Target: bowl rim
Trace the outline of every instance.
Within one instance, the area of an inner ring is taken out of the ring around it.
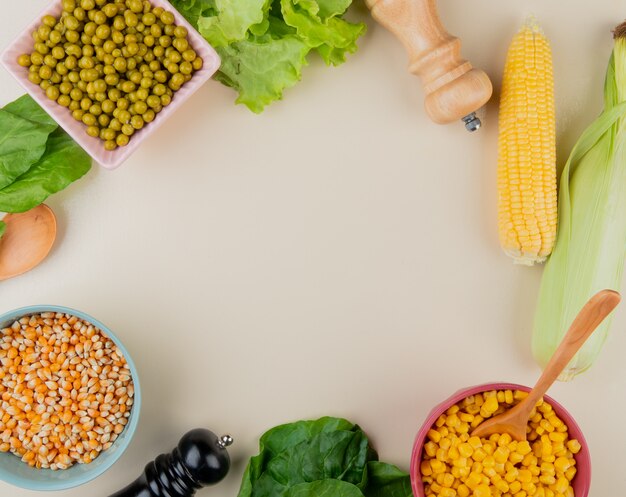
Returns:
[[[204,61],[203,67],[195,72],[192,78],[175,93],[171,103],[163,108],[152,122],[136,132],[128,145],[107,152],[100,139],[86,135],[84,123],[75,121],[68,109],[48,99],[42,89],[28,80],[28,72],[17,64],[17,56],[21,53],[20,46],[28,40],[32,41],[31,32],[39,26],[42,17],[49,14],[59,17],[62,7],[62,0],[50,0],[39,13],[0,53],[0,63],[22,87],[92,159],[106,169],[114,169],[120,166],[140,147],[144,140],[151,136],[165,121],[214,75],[221,65],[221,59],[217,52],[207,41],[168,0],[149,0],[154,7],[161,7],[169,11],[174,15],[176,25],[184,26],[188,31],[188,39],[191,46]]]
[[[527,386],[508,382],[492,382],[459,389],[449,397],[436,405],[429,413],[415,437],[410,462],[409,470],[412,490],[415,497],[425,497],[424,488],[419,469],[422,455],[422,450],[426,439],[427,433],[441,414],[451,406],[471,395],[492,390],[516,390],[529,391],[533,388]],[[548,395],[544,395],[544,399],[554,408],[560,418],[564,421],[568,428],[568,432],[581,443],[582,449],[575,457],[578,468],[585,467],[584,478],[577,480],[582,474],[579,470],[573,479],[581,486],[575,497],[587,497],[589,492],[592,470],[588,444],[581,429],[571,414],[559,403]]]
[[[117,438],[121,441],[117,451],[112,452],[106,461],[92,470],[78,475],[68,480],[48,482],[36,482],[16,475],[6,478],[0,472],[0,479],[12,485],[30,490],[43,491],[57,491],[77,487],[95,479],[111,468],[128,448],[137,428],[140,416],[141,406],[141,390],[138,371],[128,351],[121,341],[111,329],[98,320],[86,313],[72,308],[56,305],[32,305],[14,309],[0,314],[0,330],[6,322],[21,316],[26,316],[46,312],[55,312],[73,315],[96,326],[119,347],[122,352],[131,372],[134,390],[134,400],[129,421],[121,434],[126,434],[125,438]],[[50,471],[52,470],[41,469],[37,471]]]

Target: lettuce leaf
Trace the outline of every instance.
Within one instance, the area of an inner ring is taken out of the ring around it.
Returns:
[[[284,90],[293,86],[301,79],[303,67],[307,65],[307,56],[313,49],[321,56],[327,65],[339,65],[346,61],[346,55],[357,50],[357,39],[367,30],[363,23],[353,24],[342,18],[353,0],[170,0],[172,4],[188,19],[217,51],[222,59],[222,65],[216,76],[217,80],[239,92],[236,102],[244,104],[254,112],[259,113],[269,104],[282,98]]]
[[[0,221],[0,237],[1,239],[4,234],[6,229],[6,223],[5,223],[2,221]]]

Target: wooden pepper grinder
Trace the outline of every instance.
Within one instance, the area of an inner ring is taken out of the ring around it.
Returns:
[[[183,436],[174,450],[169,454],[162,454],[146,466],[142,475],[125,488],[109,497],[192,497],[197,490],[205,486],[217,483],[225,477],[230,467],[230,459],[226,447],[232,444],[233,439],[227,435],[218,438],[213,432],[205,429],[194,429]]]
[[[469,62],[460,56],[460,40],[447,32],[440,21],[436,6],[436,0],[365,0],[374,18],[396,36],[404,45],[409,55],[409,71],[420,78],[426,94],[425,101],[426,112],[433,121],[440,124],[445,124],[461,119],[469,131],[475,131],[480,128],[481,123],[474,113],[490,99],[492,92],[492,85],[488,77],[483,71],[473,68]]]

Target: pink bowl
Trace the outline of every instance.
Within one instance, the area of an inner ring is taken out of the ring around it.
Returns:
[[[105,150],[103,143],[100,139],[91,137],[86,134],[86,126],[73,119],[69,110],[48,99],[42,89],[28,80],[28,70],[20,66],[16,61],[20,54],[33,52],[33,41],[30,33],[40,25],[43,15],[51,15],[58,18],[62,12],[62,0],[54,0],[44,10],[18,37],[0,56],[0,62],[52,118],[96,161],[108,169],[114,169],[123,163],[140,145],[148,137],[218,70],[221,62],[217,53],[206,41],[167,0],[149,0],[154,7],[162,7],[175,15],[175,24],[185,26],[189,32],[188,39],[191,46],[203,60],[203,67],[194,73],[193,77],[175,93],[171,103],[156,115],[155,120],[133,135],[128,145],[112,151]]]
[[[415,497],[425,497],[424,486],[419,468],[422,457],[422,451],[427,437],[427,433],[434,424],[440,415],[444,413],[447,409],[469,396],[486,391],[497,390],[514,390],[531,391],[530,387],[509,383],[490,383],[462,389],[435,407],[430,413],[417,434],[414,443],[411,460],[410,473],[412,487]],[[556,413],[568,426],[570,436],[578,440],[582,447],[579,453],[575,455],[577,471],[572,483],[575,497],[587,497],[589,492],[591,477],[591,462],[587,443],[581,430],[571,415],[558,403],[546,394],[545,399],[553,408]]]

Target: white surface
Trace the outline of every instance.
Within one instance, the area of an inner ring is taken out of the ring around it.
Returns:
[[[496,231],[495,172],[497,120],[496,98],[489,106],[483,131],[471,136],[460,124],[439,128],[424,116],[420,83],[406,72],[406,56],[392,36],[371,21],[360,3],[355,16],[367,19],[370,28],[357,53],[341,68],[327,69],[317,59],[305,71],[303,81],[260,117],[233,103],[234,92],[210,81],[120,169],[110,173],[95,166],[90,175],[48,201],[59,217],[59,239],[49,258],[35,271],[0,285],[0,312],[34,303],[56,303],[84,310],[111,326],[129,348],[142,375],[144,399],[141,423],[130,449],[110,471],[87,486],[49,496],[107,496],[137,476],[147,461],[172,447],[187,429],[200,425],[235,436],[233,471],[222,484],[198,495],[236,496],[245,461],[256,452],[259,434],[279,423],[329,414],[348,417],[366,429],[383,459],[407,468],[414,435],[431,407],[460,387],[497,379],[532,384],[539,372],[530,355],[530,329],[542,268],[515,267],[499,250]],[[498,88],[507,44],[527,13],[534,11],[554,44],[559,156],[561,164],[583,129],[600,110],[604,73],[612,44],[610,31],[626,14],[621,2],[610,0],[556,2],[475,0],[471,2],[440,1],[441,15],[448,29],[463,39],[465,56],[488,72]],[[622,461],[626,429],[622,413],[626,407],[626,309],[619,308],[609,340],[596,366],[570,383],[557,385],[550,393],[572,412],[588,437],[594,466],[592,497],[618,497],[626,487]],[[0,20],[0,48],[6,45],[46,2],[7,2]],[[23,93],[9,75],[0,72],[1,105]],[[0,496],[17,497],[36,495],[0,483]]]

